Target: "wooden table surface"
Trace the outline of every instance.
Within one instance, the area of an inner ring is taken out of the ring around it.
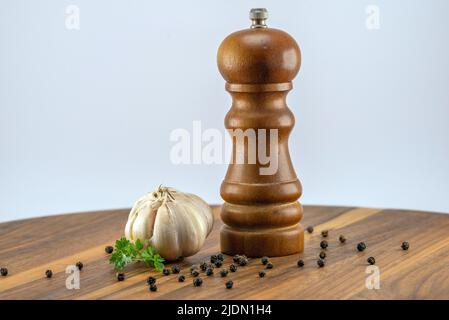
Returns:
[[[343,207],[305,206],[303,226],[314,225],[314,233],[305,235],[305,252],[299,255],[271,258],[275,268],[267,271],[265,278],[258,278],[258,272],[264,268],[258,259],[252,259],[248,265],[222,279],[216,271],[213,277],[201,276],[204,280],[203,287],[194,287],[187,267],[201,262],[219,251],[219,206],[214,206],[216,219],[214,228],[203,249],[197,255],[187,258],[180,265],[187,278],[185,283],[178,283],[176,275],[163,276],[138,263],[125,269],[126,281],[118,282],[104,250],[105,245],[112,245],[122,234],[129,210],[115,210],[54,216],[4,223],[0,224],[0,266],[8,267],[9,275],[0,279],[0,299],[331,299],[449,299],[449,215],[424,212]],[[81,273],[80,290],[68,290],[65,285],[68,276],[65,272],[67,266],[74,264],[80,260],[85,264]],[[371,274],[366,273],[368,256],[374,256],[380,273],[380,289],[367,289],[365,282]],[[316,262],[320,250],[319,244],[322,239],[320,230],[329,229],[326,264],[325,268],[318,268]],[[149,292],[145,279],[152,274],[158,277],[158,292]],[[356,244],[363,240],[367,245],[365,252],[357,253]],[[404,252],[400,247],[402,241],[410,242],[410,249]],[[54,278],[48,279],[43,275],[47,269],[53,269]],[[305,267],[301,269],[295,265],[300,256],[305,262]],[[231,279],[235,287],[229,291],[223,284]],[[346,244],[340,244],[338,238],[341,233],[347,237]],[[224,266],[228,266],[232,259],[226,255]]]

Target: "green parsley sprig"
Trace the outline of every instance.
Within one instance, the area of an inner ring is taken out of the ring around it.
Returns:
[[[120,239],[115,241],[115,249],[113,253],[110,258],[110,263],[114,265],[116,269],[120,270],[124,269],[126,265],[136,261],[141,261],[154,268],[158,271],[162,271],[164,268],[164,259],[157,253],[153,247],[149,246],[145,248],[142,242],[138,240],[133,243],[124,237]]]

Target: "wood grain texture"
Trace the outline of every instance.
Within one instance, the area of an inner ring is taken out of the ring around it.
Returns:
[[[188,266],[201,262],[219,250],[219,230],[222,225],[219,216],[220,207],[213,207],[216,218],[214,230],[207,240],[203,250],[195,256],[187,258],[180,264],[187,278],[185,283],[178,283],[176,275],[162,276],[139,264],[132,265],[126,269],[126,281],[118,282],[115,277],[115,272],[108,262],[108,256],[104,251],[105,246],[111,244],[122,235],[129,209],[55,216],[10,222],[0,224],[0,265],[8,268],[9,276],[0,278],[0,299],[449,299],[449,215],[414,211],[335,207],[305,206],[304,225],[315,225],[314,234],[305,234],[305,251],[301,254],[271,259],[275,267],[267,272],[265,278],[259,278],[257,272],[264,269],[258,258],[251,260],[248,266],[240,267],[237,272],[222,279],[216,271],[213,277],[202,276],[204,282],[202,287],[193,287],[192,278],[188,272]],[[81,273],[81,289],[68,291],[65,286],[66,277],[65,268],[81,260],[85,266]],[[367,258],[373,255],[380,270],[381,281],[379,290],[370,290],[365,287]],[[316,262],[323,228],[329,230],[327,265],[323,268],[317,268]],[[149,292],[145,280],[152,274],[158,278],[158,292]],[[367,242],[366,252],[358,253],[354,247],[361,241]],[[400,244],[405,240],[410,242],[410,251],[401,251]],[[226,280],[234,280],[234,288],[228,291],[224,286]],[[307,263],[303,269],[299,269],[295,264],[300,257]],[[53,269],[54,275],[52,279],[46,279],[44,275],[46,269]],[[346,244],[340,244],[338,238],[341,233],[347,237]],[[232,259],[226,255],[224,266],[228,266]]]

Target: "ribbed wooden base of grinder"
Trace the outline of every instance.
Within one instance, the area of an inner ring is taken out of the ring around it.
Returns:
[[[281,229],[241,230],[232,229],[224,224],[220,233],[220,243],[222,252],[229,255],[244,254],[249,257],[259,257],[266,256],[270,257],[283,256],[303,252],[304,248],[304,230],[300,223],[293,226]]]

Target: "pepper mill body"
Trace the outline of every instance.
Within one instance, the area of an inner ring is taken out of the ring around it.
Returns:
[[[227,254],[244,254],[250,257],[271,256],[282,256],[302,252],[304,245],[304,232],[300,223],[303,213],[302,205],[298,202],[302,192],[302,186],[296,175],[290,157],[288,146],[288,138],[295,122],[294,115],[286,104],[286,97],[292,86],[292,81],[300,69],[301,56],[299,47],[293,38],[284,31],[268,28],[265,23],[267,13],[261,9],[253,9],[250,14],[253,24],[251,28],[232,33],[222,42],[218,50],[217,62],[220,72],[226,81],[226,89],[232,97],[232,105],[225,119],[225,126],[230,133],[233,140],[232,158],[220,190],[221,196],[225,201],[220,215],[224,223],[220,233],[221,251]]]

